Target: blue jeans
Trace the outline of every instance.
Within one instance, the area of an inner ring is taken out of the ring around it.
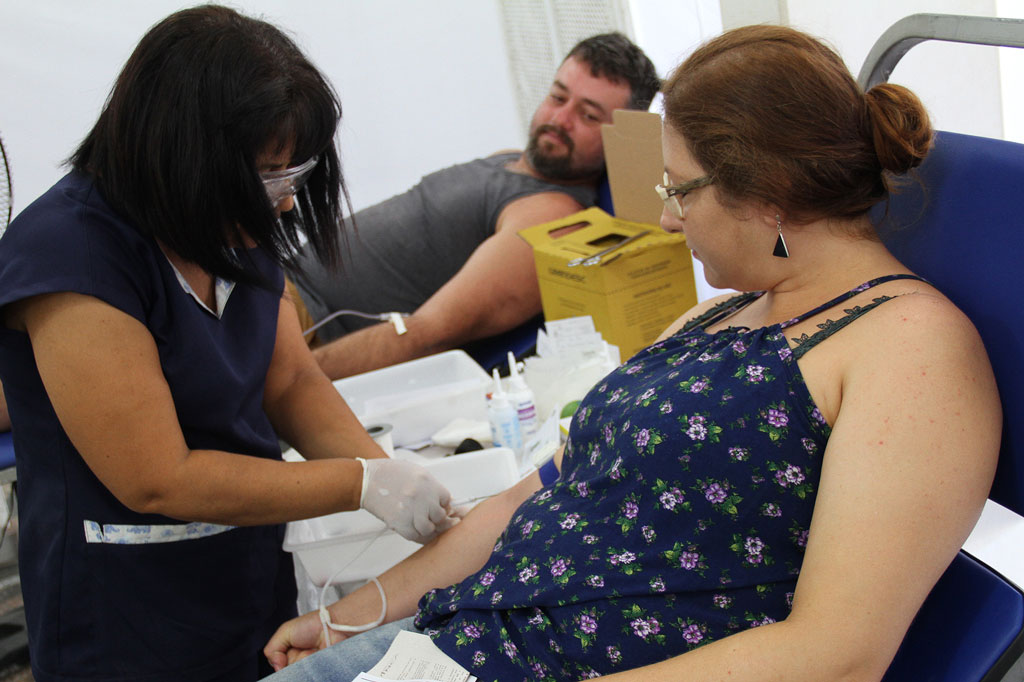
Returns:
[[[381,659],[399,632],[403,630],[422,632],[413,625],[413,616],[389,623],[349,638],[285,668],[279,672],[263,679],[275,682],[350,682],[361,672],[368,671]]]

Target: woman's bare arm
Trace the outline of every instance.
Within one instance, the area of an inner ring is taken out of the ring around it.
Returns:
[[[138,320],[95,298],[75,293],[58,293],[32,297],[12,306],[7,315],[7,325],[25,330],[30,336],[39,372],[61,424],[90,469],[123,504],[140,513],[158,513],[175,518],[241,525],[273,523],[358,508],[363,467],[357,462],[345,459],[292,463],[212,450],[192,450],[186,445],[152,335]],[[379,451],[367,436],[366,456]]]

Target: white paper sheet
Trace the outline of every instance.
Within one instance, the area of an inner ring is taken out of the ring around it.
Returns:
[[[352,682],[380,682],[390,680],[402,680],[408,682],[476,682],[476,678],[438,648],[428,636],[408,631],[400,631],[383,657],[369,672],[365,672],[356,677]]]

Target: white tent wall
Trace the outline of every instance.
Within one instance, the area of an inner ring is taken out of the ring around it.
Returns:
[[[340,145],[355,207],[367,206],[413,183],[425,172],[500,149],[523,146],[523,137],[508,70],[499,0],[437,0],[427,3],[410,0],[235,0],[231,5],[283,25],[336,85],[345,110]],[[16,213],[62,175],[61,163],[91,126],[116,75],[140,36],[156,21],[189,3],[173,0],[38,0],[0,3],[0,129],[11,160]],[[1024,2],[1013,0],[872,0],[854,3],[815,0],[629,0],[633,33],[664,74],[704,38],[731,26],[762,21],[786,21],[828,39],[838,47],[856,74],[873,41],[897,18],[920,11],[1012,16],[1024,16]],[[1018,91],[1002,71],[994,48],[924,44],[911,51],[892,77],[919,90],[941,127],[984,135],[1002,136],[1004,117],[1020,135],[1020,108],[1010,97]]]
[[[388,0],[327,2],[323,0],[241,0],[225,4],[283,26],[336,86],[344,109],[340,144],[345,172],[356,208],[368,205],[410,185],[430,170],[522,143],[506,63],[498,3],[472,0]],[[87,133],[124,62],[145,30],[163,17],[191,3],[174,0],[37,0],[0,3],[0,129],[11,160],[16,213],[63,175],[60,164]]]
[[[1024,87],[1020,87],[1024,82],[1024,49],[1003,49],[999,51],[1000,63],[1000,82],[1002,99],[1003,138],[1024,143]],[[1024,0],[995,0],[996,16],[1007,18],[1024,18]]]
[[[1024,49],[1000,48],[928,41],[912,48],[894,70],[890,80],[911,87],[922,99],[939,129],[1024,142],[1024,90],[1019,85],[1024,74]],[[861,0],[857,2],[839,2],[835,0],[720,0],[724,29],[757,22],[782,22],[824,38],[836,47],[856,76],[873,44],[887,28],[900,19],[914,13],[931,13],[1024,18],[1024,0]]]

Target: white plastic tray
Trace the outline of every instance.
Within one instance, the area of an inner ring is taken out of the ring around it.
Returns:
[[[395,447],[405,447],[429,441],[430,436],[457,417],[486,422],[486,394],[490,386],[490,379],[485,371],[462,350],[453,350],[335,381],[334,385],[364,424],[389,424],[392,428],[391,436]]]
[[[368,512],[360,510],[333,514],[288,524],[283,545],[284,550],[295,553],[313,583],[322,587],[329,579],[333,583],[344,583],[365,580],[380,574],[418,549],[420,545],[386,529],[385,524]],[[423,465],[451,492],[456,505],[475,503],[500,492],[519,481],[514,452],[507,448],[492,448],[430,461]]]

